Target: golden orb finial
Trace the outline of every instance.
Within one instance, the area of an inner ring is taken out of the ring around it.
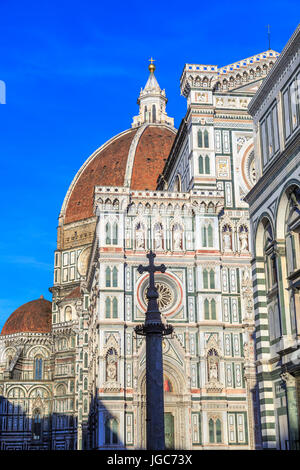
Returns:
[[[150,73],[153,73],[154,72],[156,68],[153,62],[155,61],[152,57],[148,60],[151,62],[148,68],[149,68]]]

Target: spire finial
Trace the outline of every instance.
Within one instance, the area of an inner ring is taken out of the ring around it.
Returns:
[[[153,73],[154,72],[156,68],[153,62],[156,61],[151,57],[149,60],[150,63],[149,68],[150,73]]]

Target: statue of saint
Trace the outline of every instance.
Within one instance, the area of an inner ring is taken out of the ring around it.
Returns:
[[[157,225],[155,231],[154,235],[155,247],[157,249],[162,248],[162,232],[160,227],[158,226]]]
[[[224,251],[231,251],[231,234],[229,230],[223,232],[223,241]]]
[[[241,231],[239,235],[240,245],[240,251],[243,252],[248,251],[248,236],[247,232],[243,230],[244,231]]]
[[[181,231],[179,227],[176,227],[174,230],[174,249],[176,250],[180,250],[181,248],[182,236]]]
[[[144,234],[141,224],[138,229],[136,231],[136,247],[139,248],[144,248]]]

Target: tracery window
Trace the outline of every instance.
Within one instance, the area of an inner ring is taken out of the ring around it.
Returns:
[[[215,299],[210,299],[210,300],[206,298],[204,301],[204,319],[207,320],[216,320],[216,304]]]
[[[209,225],[203,225],[202,228],[202,246],[205,247],[213,247],[213,229],[211,224],[207,224]]]
[[[118,318],[118,301],[116,297],[107,297],[105,301],[105,317],[108,318]]]
[[[106,244],[109,245],[117,245],[118,243],[118,226],[117,222],[113,222],[112,226],[110,222],[107,222],[105,228],[106,240]]]
[[[212,443],[221,443],[222,441],[222,433],[221,420],[218,418],[210,418],[209,421],[209,442]]]
[[[106,420],[105,425],[105,444],[109,445],[110,444],[118,444],[119,439],[118,436],[119,425],[117,419],[113,418],[111,418]]]
[[[43,372],[43,361],[41,356],[36,356],[34,360],[34,379],[37,380],[42,380]]]
[[[203,271],[203,288],[206,289],[215,289],[215,273],[214,269],[206,269],[206,267]]]
[[[40,440],[42,436],[42,430],[41,417],[41,413],[39,409],[35,409],[37,410],[34,410],[33,415],[32,434],[33,440]]]

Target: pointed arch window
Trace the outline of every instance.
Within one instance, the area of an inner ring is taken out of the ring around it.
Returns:
[[[212,300],[206,299],[205,298],[204,305],[204,319],[207,320],[216,320],[216,303],[215,299],[210,299]]]
[[[84,368],[87,368],[88,366],[88,353],[85,353],[84,356]]]
[[[116,267],[114,267],[112,273],[112,283],[113,287],[117,287],[118,285],[118,271]]]
[[[108,245],[117,245],[118,243],[118,223],[115,221],[112,226],[111,226],[110,222],[107,222],[105,228],[105,234],[106,238],[105,238],[107,246]]]
[[[109,445],[110,444],[118,444],[119,440],[118,435],[119,428],[118,430],[118,421],[114,418],[110,418],[112,419],[108,419],[105,423],[105,444]]]
[[[204,132],[204,146],[205,148],[209,148],[209,135],[207,129],[205,129]]]
[[[210,160],[208,155],[206,155],[205,158],[205,172],[206,174],[210,174]]]
[[[202,229],[202,245],[203,247],[207,247],[207,227],[203,226]]]
[[[209,269],[205,268],[203,271],[203,288],[206,289],[215,289],[215,272],[213,268]]]
[[[221,443],[222,441],[222,436],[221,423],[220,419],[217,419],[215,424],[216,426],[216,441],[217,443]]]
[[[42,436],[42,435],[41,414],[39,409],[35,409],[33,413],[33,419],[32,434],[33,440],[40,440]]]
[[[198,160],[199,172],[201,174],[205,173],[204,172],[203,158],[202,155],[200,155]]]
[[[116,297],[114,297],[113,300],[113,318],[117,318],[118,316],[118,302]]]
[[[209,442],[212,443],[221,443],[222,441],[222,434],[221,421],[219,418],[215,419],[211,418],[209,421]]]
[[[107,222],[105,227],[106,239],[106,244],[109,245],[111,244],[111,226],[109,222]]]
[[[113,237],[112,243],[113,245],[117,245],[118,243],[118,226],[117,222],[114,222],[113,227],[113,235],[112,239]]]
[[[105,316],[106,318],[110,318],[111,314],[111,301],[110,297],[107,297],[105,301]]]
[[[210,223],[207,228],[208,242],[208,247],[213,247],[213,229]]]
[[[156,121],[156,107],[153,103],[152,108],[152,122],[155,123]]]
[[[215,289],[215,272],[212,268],[210,271],[210,287],[211,289]]]
[[[106,287],[111,287],[111,269],[112,268],[108,267],[106,269]]]
[[[215,441],[215,424],[212,418],[211,420],[210,418],[209,423],[209,441],[210,443],[214,443]]]
[[[207,269],[204,269],[203,272],[203,287],[204,289],[208,289],[208,273]]]
[[[198,132],[198,147],[201,148],[203,147],[203,140],[202,131],[201,128]]]
[[[211,300],[211,306],[210,304],[211,310],[211,318],[212,320],[216,320],[216,303],[214,299]]]
[[[39,356],[38,355],[35,359],[34,377],[35,380],[42,380],[43,362],[42,358]]]
[[[204,304],[204,317],[207,321],[210,317],[210,312],[209,303],[208,299],[205,299]]]
[[[112,297],[107,297],[105,301],[105,317],[108,318],[118,318],[118,301],[116,297],[110,298]]]

